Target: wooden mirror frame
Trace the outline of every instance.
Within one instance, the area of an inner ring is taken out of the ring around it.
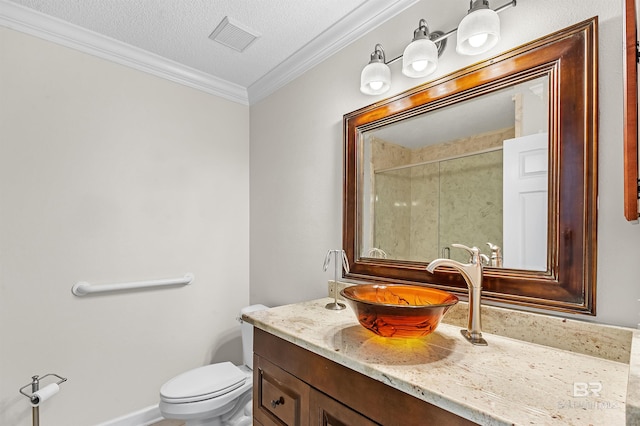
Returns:
[[[425,270],[427,263],[361,257],[363,196],[362,191],[362,132],[456,103],[521,82],[547,75],[549,79],[549,190],[547,271],[535,271],[484,267],[483,299],[499,302],[565,312],[595,315],[597,179],[597,17],[590,19],[407,91],[345,115],[343,120],[344,150],[343,246],[351,268],[343,277],[356,280],[409,283],[439,288],[466,296],[467,286],[460,274],[452,270],[431,274]]]

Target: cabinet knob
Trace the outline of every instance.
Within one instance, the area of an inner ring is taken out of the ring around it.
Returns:
[[[271,407],[274,408],[279,405],[283,405],[285,402],[284,398],[281,395],[280,398],[276,400],[271,400]]]

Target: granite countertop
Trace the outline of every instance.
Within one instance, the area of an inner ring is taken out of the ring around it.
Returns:
[[[581,425],[622,425],[635,423],[637,411],[639,374],[630,374],[630,366],[640,368],[633,352],[638,356],[640,339],[636,330],[590,324],[586,347],[609,346],[593,354],[571,340],[586,340],[580,329],[585,323],[533,314],[534,323],[540,326],[526,330],[525,334],[539,334],[541,329],[557,329],[554,336],[544,337],[572,349],[564,349],[521,339],[482,332],[489,345],[485,347],[470,345],[460,334],[460,325],[441,323],[434,333],[422,339],[392,339],[379,337],[359,325],[351,307],[341,311],[326,310],[325,305],[334,299],[326,298],[253,312],[244,316],[246,320],[263,330],[331,360],[474,422],[487,425],[535,424]],[[482,311],[489,322],[510,310],[497,308],[497,313]],[[452,315],[454,323],[463,309]],[[550,318],[550,324],[545,324],[545,318]],[[518,327],[525,326],[520,319]]]

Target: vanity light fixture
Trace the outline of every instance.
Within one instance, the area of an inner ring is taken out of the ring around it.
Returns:
[[[465,55],[474,55],[483,53],[494,47],[500,39],[500,21],[497,12],[490,9],[488,0],[472,0],[470,6],[468,13],[462,20],[459,25],[458,30],[456,51],[460,54]]]
[[[369,64],[362,70],[361,77],[361,85],[360,89],[363,94],[375,95],[384,93],[390,88],[391,78],[391,72],[389,67],[385,61],[385,54],[381,44],[376,44],[374,51],[371,55]]]
[[[405,49],[403,53],[403,60],[402,73],[409,77],[416,78],[426,76],[434,72],[437,67],[439,54],[439,46],[435,44],[431,38],[438,38],[444,34],[438,31],[430,34],[426,21],[422,18],[419,22],[419,26],[414,32],[414,37],[411,43]],[[440,44],[443,48],[446,40],[445,39]]]
[[[447,38],[457,32],[458,36],[456,50],[459,54],[468,55],[475,55],[483,53],[494,47],[500,39],[500,25],[498,13],[512,6],[516,6],[517,0],[513,0],[506,4],[494,10],[490,9],[488,0],[470,0],[470,8],[458,27],[446,33],[439,31],[430,32],[425,19],[420,19],[418,28],[414,32],[413,40],[405,49],[402,55],[386,62],[385,54],[381,44],[376,44],[374,50],[371,54],[370,61],[362,70],[360,91],[365,94],[372,95],[384,94],[391,86],[391,77],[390,64],[403,58],[402,74],[412,78],[424,77],[436,71],[439,57],[445,49]]]

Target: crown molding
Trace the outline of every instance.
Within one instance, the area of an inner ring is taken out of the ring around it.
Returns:
[[[253,104],[265,98],[318,64],[333,54],[408,8],[419,2],[419,0],[370,0],[339,21],[255,82],[248,87],[249,104]]]
[[[248,96],[246,88],[157,55],[53,17],[5,0],[0,0],[0,26],[22,32],[104,59],[218,96],[242,104],[248,105]]]
[[[5,27],[31,35],[104,59],[245,105],[250,105],[268,96],[352,42],[418,2],[420,0],[369,0],[314,39],[247,88],[130,45],[34,10],[5,0],[0,0],[0,26]]]

